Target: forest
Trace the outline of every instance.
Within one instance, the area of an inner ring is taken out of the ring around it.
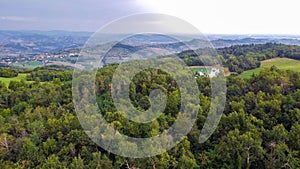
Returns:
[[[76,115],[72,98],[72,70],[61,67],[50,67],[38,68],[27,72],[27,79],[35,82],[29,84],[24,81],[13,81],[7,86],[0,81],[0,168],[69,168],[73,169],[94,168],[104,169],[117,168],[147,168],[151,169],[170,168],[182,169],[191,168],[238,168],[242,169],[275,168],[300,168],[300,73],[279,69],[274,66],[269,69],[263,70],[249,79],[245,79],[234,76],[227,77],[227,92],[225,109],[217,129],[209,139],[202,144],[198,143],[200,132],[203,126],[211,104],[210,95],[211,91],[210,78],[206,76],[196,78],[199,90],[200,106],[196,121],[190,133],[176,146],[163,154],[147,158],[126,158],[111,153],[103,149],[92,141],[82,128]],[[171,126],[177,117],[180,106],[180,90],[176,82],[168,73],[155,69],[144,70],[135,76],[131,82],[129,96],[133,105],[138,109],[144,111],[150,107],[149,94],[156,88],[162,89],[167,94],[167,103],[163,114],[158,118],[146,124],[140,124],[128,121],[122,112],[116,111],[111,95],[111,81],[118,64],[112,64],[97,70],[96,79],[96,95],[98,106],[106,120],[119,132],[126,135],[137,137],[148,137],[155,136]],[[219,54],[224,57],[223,61],[233,70],[235,65],[242,70],[251,69],[243,66],[243,62],[254,61],[253,67],[257,66],[256,62],[275,57],[289,57],[298,59],[299,47],[273,44],[238,46],[220,49]],[[184,59],[193,58],[185,55]]]

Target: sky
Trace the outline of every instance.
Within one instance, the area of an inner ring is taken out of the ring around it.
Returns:
[[[88,31],[93,32],[114,20],[125,16],[139,13],[150,12],[166,14],[180,18],[190,23],[198,28],[202,33],[211,34],[293,34],[300,35],[300,13],[298,0],[272,0],[274,1],[266,0],[0,0],[0,30],[57,30]]]

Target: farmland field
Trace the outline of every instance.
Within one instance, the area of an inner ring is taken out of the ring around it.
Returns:
[[[265,68],[269,68],[273,66],[273,65],[277,67],[278,69],[285,70],[291,70],[296,72],[300,72],[300,61],[292,59],[286,58],[276,58],[272,59],[266,60],[262,62],[260,68],[259,68],[252,70],[246,71],[239,75],[239,77],[245,78],[249,78],[253,75],[251,74],[258,74],[261,70]]]

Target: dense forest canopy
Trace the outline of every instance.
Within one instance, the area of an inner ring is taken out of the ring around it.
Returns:
[[[53,81],[54,79],[58,79],[62,81],[68,81],[72,80],[72,72],[65,70],[72,70],[72,69],[68,67],[58,66],[52,65],[54,66],[50,66],[40,67],[36,68],[27,75],[27,80],[30,81],[39,81],[43,82],[48,81]]]
[[[211,89],[209,77],[203,75],[196,78],[200,94],[199,112],[195,123],[191,131],[178,145],[167,152],[157,156],[142,159],[126,158],[109,153],[95,144],[87,135],[78,121],[72,100],[72,70],[59,67],[38,68],[28,72],[27,79],[35,81],[31,84],[24,81],[11,81],[8,87],[0,81],[0,168],[101,168],[107,169],[112,168],[208,168],[300,168],[300,73],[280,70],[274,66],[264,70],[248,79],[231,76],[227,78],[227,99],[224,112],[217,128],[213,135],[203,144],[198,144],[200,132],[203,127],[211,105],[210,95]],[[106,120],[120,133],[137,137],[149,137],[157,135],[172,125],[178,114],[180,98],[179,88],[176,82],[168,73],[154,69],[145,70],[136,75],[131,82],[129,95],[132,103],[137,109],[144,110],[149,108],[149,93],[154,89],[158,88],[165,91],[168,100],[166,109],[160,117],[146,124],[140,124],[127,120],[123,113],[116,111],[111,95],[111,80],[118,64],[106,66],[96,72],[96,92],[98,105]],[[259,45],[238,46],[220,49],[220,54],[224,55],[224,63],[231,63],[230,59],[234,58],[245,57],[249,60],[254,58],[258,61],[279,56],[298,58],[298,47],[272,44]],[[241,65],[242,59],[234,62],[241,70],[245,70]],[[279,55],[278,50],[284,51]]]

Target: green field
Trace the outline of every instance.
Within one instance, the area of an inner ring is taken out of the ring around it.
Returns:
[[[29,83],[32,83],[32,81],[26,81],[26,78],[27,74],[25,74],[19,73],[17,77],[9,78],[0,77],[0,81],[4,82],[6,86],[8,86],[10,82],[10,81],[14,80],[15,81],[19,81],[24,80]]]
[[[259,68],[252,70],[246,71],[239,75],[239,77],[245,78],[249,78],[253,75],[251,74],[258,74],[261,70],[265,68],[269,68],[273,66],[273,65],[282,70],[291,70],[296,72],[300,72],[300,61],[292,59],[286,58],[276,58],[272,59],[266,60],[262,62],[260,68]]]
[[[37,61],[32,61],[28,62],[24,62],[14,63],[11,65],[14,67],[26,69],[33,69],[37,67],[43,66],[43,64],[41,62]]]

